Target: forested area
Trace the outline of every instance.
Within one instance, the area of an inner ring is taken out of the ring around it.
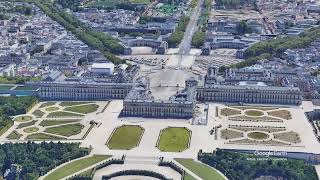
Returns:
[[[181,42],[183,38],[184,34],[185,31],[188,24],[190,20],[190,18],[186,16],[183,16],[179,21],[177,26],[175,30],[175,32],[173,32],[170,36],[168,40],[169,47],[177,47]]]
[[[284,51],[285,52],[288,48],[289,49],[303,48],[311,44],[315,40],[320,38],[320,27],[315,27],[317,28],[312,28],[299,35],[298,37],[286,37],[273,39],[265,41],[262,41],[255,44],[251,47],[246,50],[244,55],[247,58],[255,57],[265,53],[268,53],[275,56],[280,57]]]
[[[24,6],[20,5],[12,6],[12,7],[8,5],[7,4],[5,8],[0,7],[0,14],[5,15],[7,13],[19,13],[24,15],[29,16],[33,14],[32,7],[30,6]]]
[[[28,96],[11,96],[7,97],[0,97],[0,110],[2,113],[3,114],[7,116],[12,116],[20,114],[24,114],[30,106],[37,102],[37,98],[36,97]]]
[[[49,171],[55,167],[63,163],[73,159],[79,158],[88,154],[89,154],[89,149],[83,148],[79,148],[79,144],[75,143],[44,143],[46,142],[39,143],[35,143],[29,142],[27,143],[18,143],[14,144],[8,143],[0,145],[0,156],[1,176],[3,176],[6,170],[11,168],[11,165],[16,164],[19,168],[21,170],[20,173],[14,174],[16,173],[9,174],[10,176],[17,177],[17,175],[24,180],[35,180]]]
[[[305,31],[297,37],[285,37],[267,40],[265,41],[261,41],[248,48],[244,53],[244,57],[246,60],[233,65],[231,67],[237,68],[241,68],[254,65],[255,64],[259,61],[262,60],[268,59],[272,57],[276,57],[280,58],[287,49],[291,49],[304,48],[308,46],[314,41],[320,38],[320,29],[319,27],[315,27]]]
[[[227,176],[227,178],[235,180],[254,179],[261,176],[272,176],[285,179],[304,180],[317,180],[318,178],[314,166],[307,164],[303,160],[287,159],[281,160],[270,157],[268,160],[255,159],[258,158],[267,158],[265,157],[258,157],[254,155],[239,153],[232,152],[218,149],[214,154],[210,154],[204,153],[199,152],[198,157],[200,161],[213,167],[217,169],[221,172]]]
[[[26,113],[27,109],[37,102],[37,98],[28,96],[22,96],[18,97],[14,96],[11,96],[7,97],[0,97],[0,135],[2,134],[9,128],[13,125],[13,121],[12,120],[9,116],[13,116],[15,115],[22,114]]]
[[[77,11],[79,10],[80,2],[79,0],[55,0],[54,3],[58,4],[63,8],[67,8],[72,10],[73,11]]]

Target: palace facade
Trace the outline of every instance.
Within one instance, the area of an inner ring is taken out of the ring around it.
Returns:
[[[133,88],[128,95],[124,100],[123,105],[123,109],[121,115],[124,116],[142,117],[155,118],[181,118],[185,119],[192,118],[196,102],[195,99],[197,80],[191,79],[186,80],[186,88],[168,99],[163,101],[159,100],[154,100],[153,96],[148,92],[150,92],[149,87],[149,81],[144,79],[143,84],[142,82]]]
[[[233,85],[206,85],[202,87],[198,87],[197,92],[197,100],[201,101],[218,102],[241,103],[266,104],[284,104],[297,105],[301,104],[302,98],[302,94],[299,88],[293,87],[273,87],[267,86],[245,85],[241,85],[237,86]]]
[[[132,87],[132,83],[106,83],[88,82],[82,83],[84,82],[42,82],[39,84],[38,97],[45,100],[95,100],[118,99],[124,99]]]

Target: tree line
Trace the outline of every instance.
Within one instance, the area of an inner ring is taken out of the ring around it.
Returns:
[[[268,53],[277,57],[281,57],[283,53],[284,52],[288,49],[304,48],[308,46],[314,41],[320,38],[320,27],[315,27],[317,28],[312,28],[302,33],[297,37],[286,37],[273,39],[265,41],[262,41],[255,44],[246,50],[244,54],[246,58],[249,58],[258,56],[265,53]]]
[[[7,97],[0,97],[0,134],[5,133],[2,131],[4,131],[13,124],[12,119],[9,117],[15,115],[22,114],[26,113],[27,109],[31,106],[36,102],[37,102],[37,98],[36,97],[26,96],[20,96],[18,97],[14,96],[11,96]]]
[[[254,45],[245,50],[244,55],[244,57],[246,60],[230,66],[230,67],[235,68],[241,68],[249,66],[255,65],[258,61],[268,59],[272,57],[276,57],[281,58],[283,54],[287,49],[290,49],[305,48],[312,44],[311,43],[320,38],[320,29],[319,27],[315,27],[307,30],[300,34],[299,36],[295,37],[282,37],[259,42],[254,44]]]
[[[61,164],[69,161],[73,159],[79,158],[89,154],[89,149],[83,148],[79,148],[79,143],[48,143],[44,142],[40,143],[29,142],[27,143],[16,143],[14,144],[8,143],[0,145],[0,158],[1,176],[3,177],[4,173],[14,165],[18,166],[19,171],[16,173],[9,174],[9,179],[35,180],[48,172],[52,169]]]
[[[207,25],[210,13],[213,0],[204,0],[203,7],[200,18],[199,17],[198,25],[200,26],[199,30],[197,30],[194,34],[192,38],[192,42],[191,43],[194,47],[198,48],[204,45],[205,41],[205,37],[207,29]]]
[[[219,149],[213,153],[203,153],[200,151],[198,155],[199,160],[208,165],[213,167],[217,169],[225,175],[226,175],[228,179],[236,180],[251,179],[255,179],[259,177],[268,176],[272,176],[276,178],[286,179],[301,180],[318,180],[317,174],[315,169],[313,165],[308,164],[301,160],[290,159],[286,159],[280,160],[274,157],[269,157],[269,158],[248,154],[232,152],[231,151]],[[256,159],[258,158],[263,158],[263,160]]]
[[[19,76],[15,77],[7,76],[3,76],[1,77],[0,78],[0,83],[7,84],[24,84],[25,82],[32,81],[39,81],[41,80],[41,76],[35,77],[25,77]]]
[[[168,39],[169,48],[170,47],[176,47],[181,43],[182,39],[183,39],[184,33],[190,20],[190,18],[186,16],[182,16],[178,23],[178,24],[174,32],[172,33]]]

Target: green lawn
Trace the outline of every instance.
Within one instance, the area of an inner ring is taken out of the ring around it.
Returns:
[[[23,131],[27,133],[33,133],[39,131],[39,128],[35,127],[29,127],[23,130]]]
[[[214,168],[211,168],[201,163],[197,162],[192,159],[184,159],[176,158],[175,160],[188,169],[204,180],[224,180],[224,177],[219,174]]]
[[[99,107],[98,105],[94,104],[90,104],[86,105],[82,105],[78,106],[67,107],[63,110],[68,111],[80,113],[86,114],[91,113],[97,111],[97,110]]]
[[[18,86],[13,90],[35,90],[38,88],[34,87],[22,86]]]
[[[111,139],[107,142],[108,147],[111,149],[128,150],[138,146],[139,142],[140,139],[143,134],[144,129],[139,126],[127,125],[125,125],[117,128],[112,135]]]
[[[10,140],[16,140],[20,139],[20,138],[22,135],[16,131],[15,130],[11,132],[6,138]]]
[[[161,132],[161,133],[159,137],[160,139],[158,143],[158,147],[161,151],[170,152],[180,152],[188,148],[188,147],[190,136],[191,135],[189,130],[185,128],[177,127],[170,127],[165,129]]]
[[[69,123],[76,122],[80,121],[76,119],[75,120],[61,119],[62,120],[58,119],[60,120],[43,120],[39,125],[44,127],[49,126],[59,125]]]
[[[47,117],[49,118],[54,117],[52,118],[57,117],[75,117],[82,116],[84,115],[69,112],[59,111],[55,111],[57,112],[53,112],[49,113]]]
[[[13,126],[14,122],[13,121],[9,121],[8,123],[2,126],[1,125],[0,132],[0,136],[4,134],[9,128]]]
[[[105,160],[111,157],[112,156],[104,155],[93,155],[93,156],[77,160],[74,161],[70,163],[68,163],[57,169],[44,178],[44,180],[58,180],[68,176],[77,172],[81,170],[91,166],[95,164]]]
[[[66,138],[63,138],[55,136],[49,135],[42,133],[37,133],[29,135],[25,138],[27,139],[38,140],[62,140]]]
[[[42,108],[55,105],[57,103],[55,102],[46,102],[42,104],[39,108]]]
[[[87,104],[90,102],[61,102],[60,105],[65,107],[66,106],[71,106],[78,105]]]
[[[43,132],[45,132],[58,135],[67,136],[67,137],[79,134],[84,127],[82,124],[78,123],[74,124],[64,125],[61,126],[48,128]]]
[[[37,121],[38,120],[33,120],[28,122],[22,123],[20,123],[17,127],[17,129],[19,129],[30,126],[34,125]]]
[[[85,177],[90,177],[93,172],[94,169],[91,169],[87,170],[79,174],[80,176]]]
[[[268,134],[261,132],[250,132],[249,134],[248,132],[248,137],[253,138],[251,139],[261,140],[266,139],[270,136]]]
[[[256,110],[248,110],[244,112],[246,113],[245,114],[249,116],[260,116],[264,115],[264,113],[260,111]]]
[[[23,122],[32,120],[32,117],[30,116],[19,116],[15,118],[14,121],[19,122]]]
[[[40,110],[35,110],[32,114],[36,116],[37,118],[41,118],[45,113]]]
[[[187,173],[185,173],[185,175],[183,179],[184,180],[196,180],[194,177]]]
[[[57,107],[49,107],[45,109],[46,111],[50,112],[54,111],[58,111],[60,109]]]
[[[9,85],[0,85],[0,90],[9,90],[13,87],[15,86]]]

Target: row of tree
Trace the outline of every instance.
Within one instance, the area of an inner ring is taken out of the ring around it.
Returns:
[[[67,8],[73,11],[77,11],[79,10],[80,2],[79,0],[55,0],[54,3],[59,5],[63,8]]]
[[[210,0],[204,0],[203,6],[200,18],[199,17],[198,25],[200,26],[199,30],[195,32],[192,38],[192,42],[191,42],[194,47],[198,48],[204,45],[205,41],[205,37],[207,29],[207,24],[211,10],[212,2],[214,1]]]
[[[177,47],[181,42],[183,38],[184,34],[185,31],[190,20],[190,18],[186,16],[183,16],[179,21],[177,26],[175,30],[176,31],[172,33],[168,39],[169,48],[170,47]]]
[[[299,35],[298,37],[285,37],[277,38],[265,41],[261,41],[257,43],[245,50],[244,55],[244,57],[246,60],[236,64],[232,65],[231,67],[241,68],[254,65],[255,64],[259,61],[262,60],[268,59],[272,57],[277,57],[281,58],[283,54],[287,49],[291,49],[304,48],[310,45],[311,43],[320,38],[320,29],[319,27],[315,27],[307,30]]]
[[[89,154],[89,149],[79,148],[79,144],[73,143],[47,143],[43,142],[39,144],[40,143],[33,143],[29,142],[27,143],[16,143],[14,144],[8,143],[0,145],[0,158],[1,176],[3,177],[4,173],[14,164],[19,167],[17,173],[11,172],[8,179],[35,180],[49,171],[55,167],[70,160],[82,157]]]
[[[5,76],[1,76],[0,79],[0,83],[7,84],[23,84],[28,81],[37,81],[41,80],[41,79],[40,75],[39,77],[25,77],[19,76],[15,77]]]
[[[315,27],[317,28],[312,28],[299,35],[298,37],[290,37],[278,38],[260,42],[255,44],[251,47],[246,50],[244,55],[247,58],[255,57],[265,53],[269,53],[275,56],[280,57],[282,56],[283,52],[284,52],[288,49],[304,48],[308,46],[314,41],[320,38],[320,27]]]
[[[203,30],[199,30],[195,32],[192,38],[192,46],[196,47],[197,48],[198,48],[204,45],[205,41],[205,32],[201,31]]]
[[[313,165],[306,164],[303,160],[287,159],[281,159],[273,157],[261,157],[254,155],[239,153],[223,150],[218,149],[217,151],[211,154],[203,153],[199,152],[198,159],[204,163],[217,169],[225,175],[226,175],[228,179],[240,180],[247,179],[255,179],[259,177],[264,177],[271,176],[275,178],[282,179],[305,180],[316,180],[318,179],[316,171]]]

